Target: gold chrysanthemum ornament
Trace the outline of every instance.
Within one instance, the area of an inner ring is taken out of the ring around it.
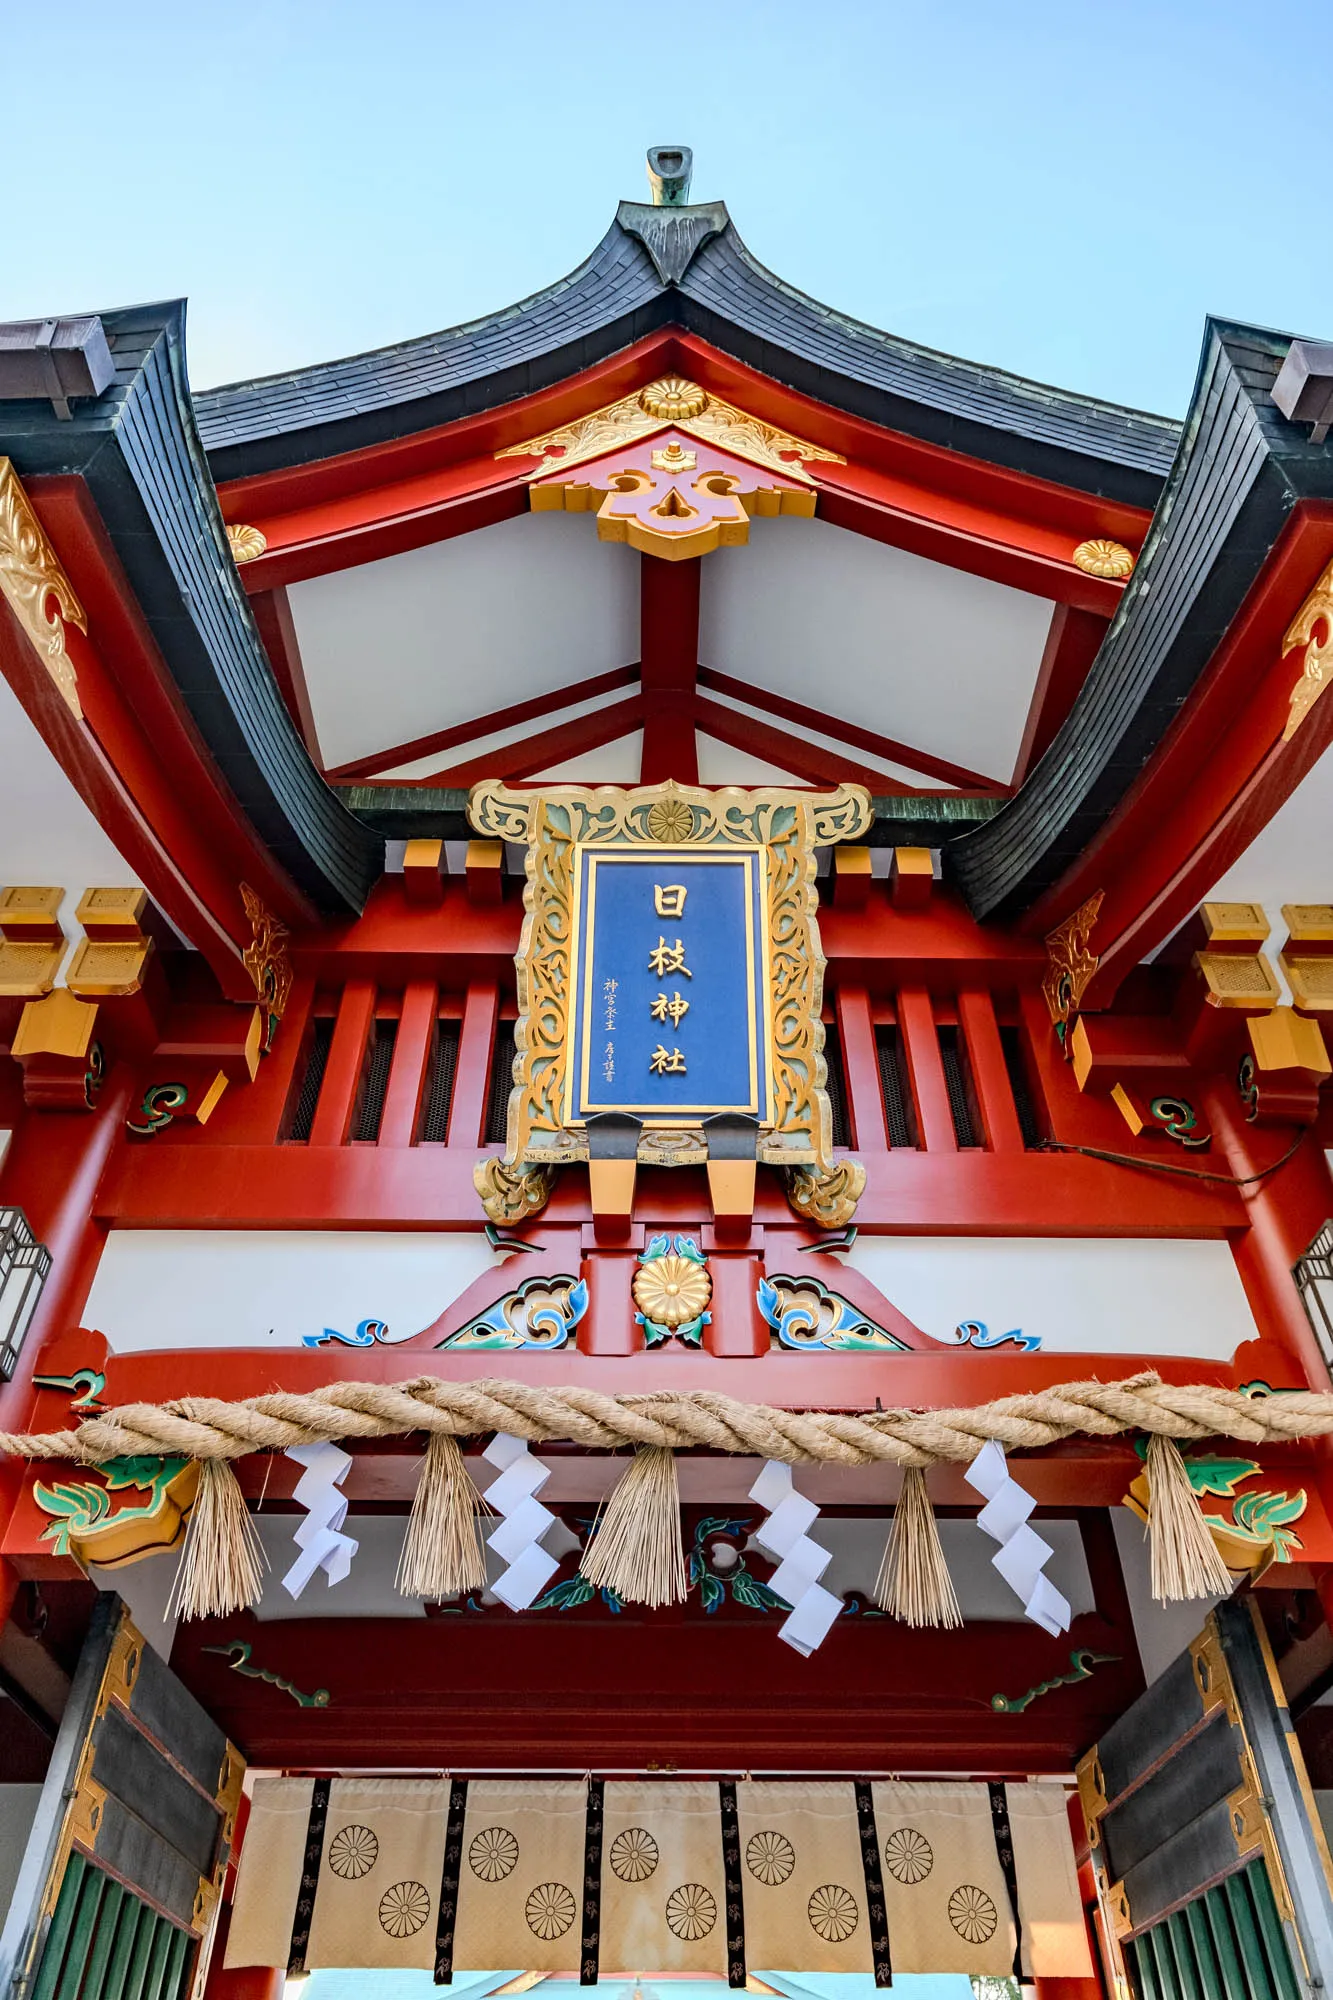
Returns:
[[[677,421],[698,417],[707,407],[709,399],[706,391],[699,385],[680,376],[659,378],[640,392],[639,403],[644,413],[654,418]]]
[[[659,800],[650,808],[647,819],[647,826],[650,838],[663,845],[678,844],[689,840],[693,836],[695,820],[694,808],[683,798],[667,797]]]
[[[1085,573],[1100,578],[1123,581],[1131,575],[1135,566],[1135,557],[1132,551],[1120,543],[1107,539],[1090,539],[1079,544],[1073,554],[1073,563]]]
[[[226,528],[228,543],[234,560],[238,565],[254,560],[265,552],[267,545],[266,537],[260,529],[246,524],[228,524]]]
[[[707,1307],[711,1294],[711,1279],[705,1266],[672,1252],[643,1264],[635,1274],[632,1289],[636,1305],[648,1320],[672,1328],[694,1321]]]

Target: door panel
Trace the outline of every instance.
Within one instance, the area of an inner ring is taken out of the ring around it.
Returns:
[[[202,1985],[222,1881],[231,1852],[245,1764],[234,1747],[137,1632],[118,1597],[105,1592],[98,1601],[63,1719],[0,1947],[0,1980],[16,2000],[185,2000]]]

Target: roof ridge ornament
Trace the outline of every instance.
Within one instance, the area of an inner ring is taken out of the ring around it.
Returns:
[[[693,162],[692,148],[681,146],[658,146],[647,149],[647,172],[653,206],[683,207],[688,204]]]

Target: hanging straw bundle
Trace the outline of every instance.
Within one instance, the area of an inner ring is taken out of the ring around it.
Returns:
[[[620,1600],[652,1607],[683,1602],[686,1595],[686,1575],[682,1549],[679,1488],[674,1453],[667,1447],[640,1448],[611,1494],[582,1555],[579,1572],[594,1586],[611,1590]]]
[[[430,1435],[406,1531],[396,1577],[396,1587],[402,1595],[440,1601],[484,1588],[487,1580],[481,1518],[493,1513],[472,1480],[455,1435],[435,1431]]]
[[[882,1610],[912,1627],[960,1628],[963,1621],[940,1541],[938,1526],[927,1489],[924,1468],[909,1466],[904,1470],[902,1487],[876,1585],[876,1600]]]
[[[1148,1440],[1146,1464],[1149,1487],[1148,1525],[1153,1599],[1162,1603],[1229,1595],[1233,1583],[1202,1513],[1180,1450],[1174,1440],[1154,1433]]]
[[[265,1554],[230,1460],[208,1458],[201,1463],[199,1482],[167,1610],[185,1619],[225,1615],[255,1606],[261,1594]]]

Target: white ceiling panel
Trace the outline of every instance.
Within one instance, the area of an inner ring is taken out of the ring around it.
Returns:
[[[1333,903],[1333,753],[1326,751],[1243,854],[1208,892],[1209,900],[1255,902],[1263,905],[1276,922],[1282,903]]]
[[[73,913],[83,891],[89,887],[139,886],[137,878],[48,748],[8,683],[0,676],[0,886],[62,886],[67,892],[60,919],[68,937],[81,935]]]
[[[634,785],[638,783],[642,760],[643,732],[638,730],[550,768],[533,774],[529,782]]]
[[[591,523],[578,515],[530,514],[431,546],[290,586],[289,598],[324,762],[332,767],[635,661],[639,650],[639,558],[631,549],[599,542]]]
[[[699,782],[704,785],[775,785],[808,788],[807,781],[701,732],[696,731]]]
[[[701,663],[811,706],[835,708],[839,717],[997,780],[1007,780],[1014,766],[1052,615],[1050,602],[898,550],[819,521],[782,518],[752,522],[748,545],[712,554],[702,564]]]

